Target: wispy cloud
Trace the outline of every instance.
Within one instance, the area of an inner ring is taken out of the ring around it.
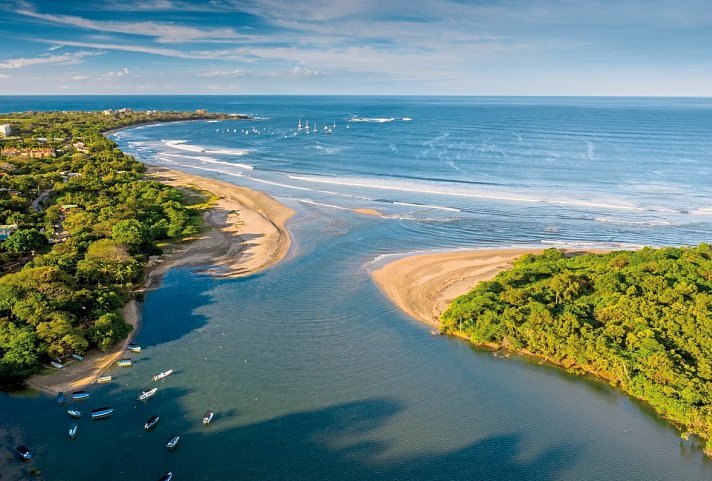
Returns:
[[[320,71],[299,67],[284,70],[253,72],[249,70],[240,69],[228,70],[216,70],[205,72],[201,72],[197,74],[198,77],[217,78],[238,78],[242,77],[265,78],[286,78],[313,77],[323,75]]]
[[[32,66],[52,64],[55,65],[68,65],[77,64],[87,57],[100,55],[104,53],[100,51],[79,51],[79,52],[60,54],[62,55],[53,55],[45,54],[32,58],[18,58],[10,59],[0,62],[0,68],[5,69],[18,69]]]
[[[230,39],[237,39],[241,37],[235,30],[228,28],[200,28],[180,25],[172,23],[165,23],[150,21],[127,22],[115,21],[105,21],[93,20],[77,16],[40,13],[34,10],[25,8],[16,10],[17,14],[64,26],[73,26],[97,31],[154,37],[158,43],[181,43],[201,41],[224,41]]]
[[[5,79],[12,78],[9,75],[1,74],[0,75],[0,79]]]

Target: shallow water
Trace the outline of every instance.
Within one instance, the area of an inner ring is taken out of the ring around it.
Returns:
[[[180,123],[129,129],[114,135],[121,147],[144,160],[264,190],[299,212],[288,224],[295,242],[287,260],[262,274],[239,280],[216,280],[189,269],[172,270],[144,302],[145,323],[135,340],[144,347],[132,368],[113,369],[114,383],[91,387],[86,409],[111,404],[116,414],[104,421],[79,420],[79,437],[71,442],[65,433],[72,420],[48,396],[25,393],[0,394],[4,445],[28,444],[37,455],[32,462],[48,480],[155,479],[170,469],[177,479],[231,480],[236,479],[442,479],[583,480],[606,479],[710,479],[712,466],[696,447],[680,446],[679,433],[641,405],[599,381],[576,377],[520,357],[499,358],[454,339],[430,336],[429,330],[394,308],[375,287],[367,271],[402,253],[435,249],[531,245],[616,246],[693,244],[710,238],[712,101],[699,99],[285,98],[189,97],[125,98],[4,99],[3,110],[123,107],[221,110],[256,114],[264,120]],[[156,384],[159,392],[145,404],[134,400],[153,375],[170,368],[178,372]],[[379,209],[387,218],[358,215],[348,210],[357,207]],[[299,118],[321,126],[317,135],[296,129]],[[162,416],[155,430],[145,433],[142,425],[153,413]],[[205,428],[200,421],[207,408],[217,412],[213,424]],[[164,444],[174,434],[181,434],[181,444],[171,453]],[[386,122],[345,122],[356,117],[395,118]],[[322,127],[337,124],[329,136]]]

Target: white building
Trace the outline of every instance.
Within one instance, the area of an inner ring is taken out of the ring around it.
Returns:
[[[6,137],[11,135],[11,131],[12,131],[10,124],[3,124],[1,125],[0,126],[0,134],[2,134]]]

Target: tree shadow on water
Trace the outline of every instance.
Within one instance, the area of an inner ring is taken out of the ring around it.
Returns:
[[[373,480],[439,480],[456,481],[463,480],[543,480],[554,479],[576,461],[578,449],[575,445],[559,445],[545,450],[532,457],[524,459],[521,455],[522,435],[510,433],[483,438],[455,451],[426,453],[396,459],[388,458],[388,442],[373,439],[378,435],[376,431],[390,421],[401,409],[398,403],[388,400],[364,400],[313,411],[292,414],[255,424],[221,432],[201,433],[200,444],[209,446],[207,452],[221,454],[205,463],[199,479],[222,480],[238,479],[263,480],[337,480],[342,481]]]

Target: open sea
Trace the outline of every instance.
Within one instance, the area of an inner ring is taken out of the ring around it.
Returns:
[[[80,418],[78,439],[69,440],[67,409],[79,400],[58,408],[51,396],[29,391],[0,392],[0,479],[30,479],[28,467],[39,468],[45,481],[154,480],[171,470],[175,480],[409,480],[712,480],[712,463],[695,443],[681,443],[679,431],[609,385],[519,357],[500,358],[455,339],[430,336],[430,329],[403,314],[385,298],[371,280],[368,272],[404,254],[450,249],[523,247],[612,248],[691,245],[712,241],[712,99],[630,98],[406,97],[131,97],[0,97],[0,112],[27,110],[98,110],[110,108],[197,110],[252,114],[255,120],[195,121],[129,128],[109,135],[127,152],[144,161],[265,191],[298,212],[287,224],[294,241],[287,259],[268,271],[242,279],[214,279],[194,269],[173,269],[145,299],[143,325],[134,340],[144,348],[130,368],[112,368],[113,383],[88,387],[92,397],[79,408],[114,407],[115,415],[99,422]],[[11,448],[19,444],[30,446],[36,457],[21,469],[7,460]],[[134,400],[138,394],[155,383],[158,393],[144,404]],[[145,432],[142,423],[154,413],[162,418],[153,432]],[[171,368],[177,372],[159,383],[150,382],[151,376]],[[210,427],[200,423],[207,408],[217,413]],[[164,445],[174,433],[182,437],[172,453]],[[354,208],[376,209],[383,217],[355,214]]]

